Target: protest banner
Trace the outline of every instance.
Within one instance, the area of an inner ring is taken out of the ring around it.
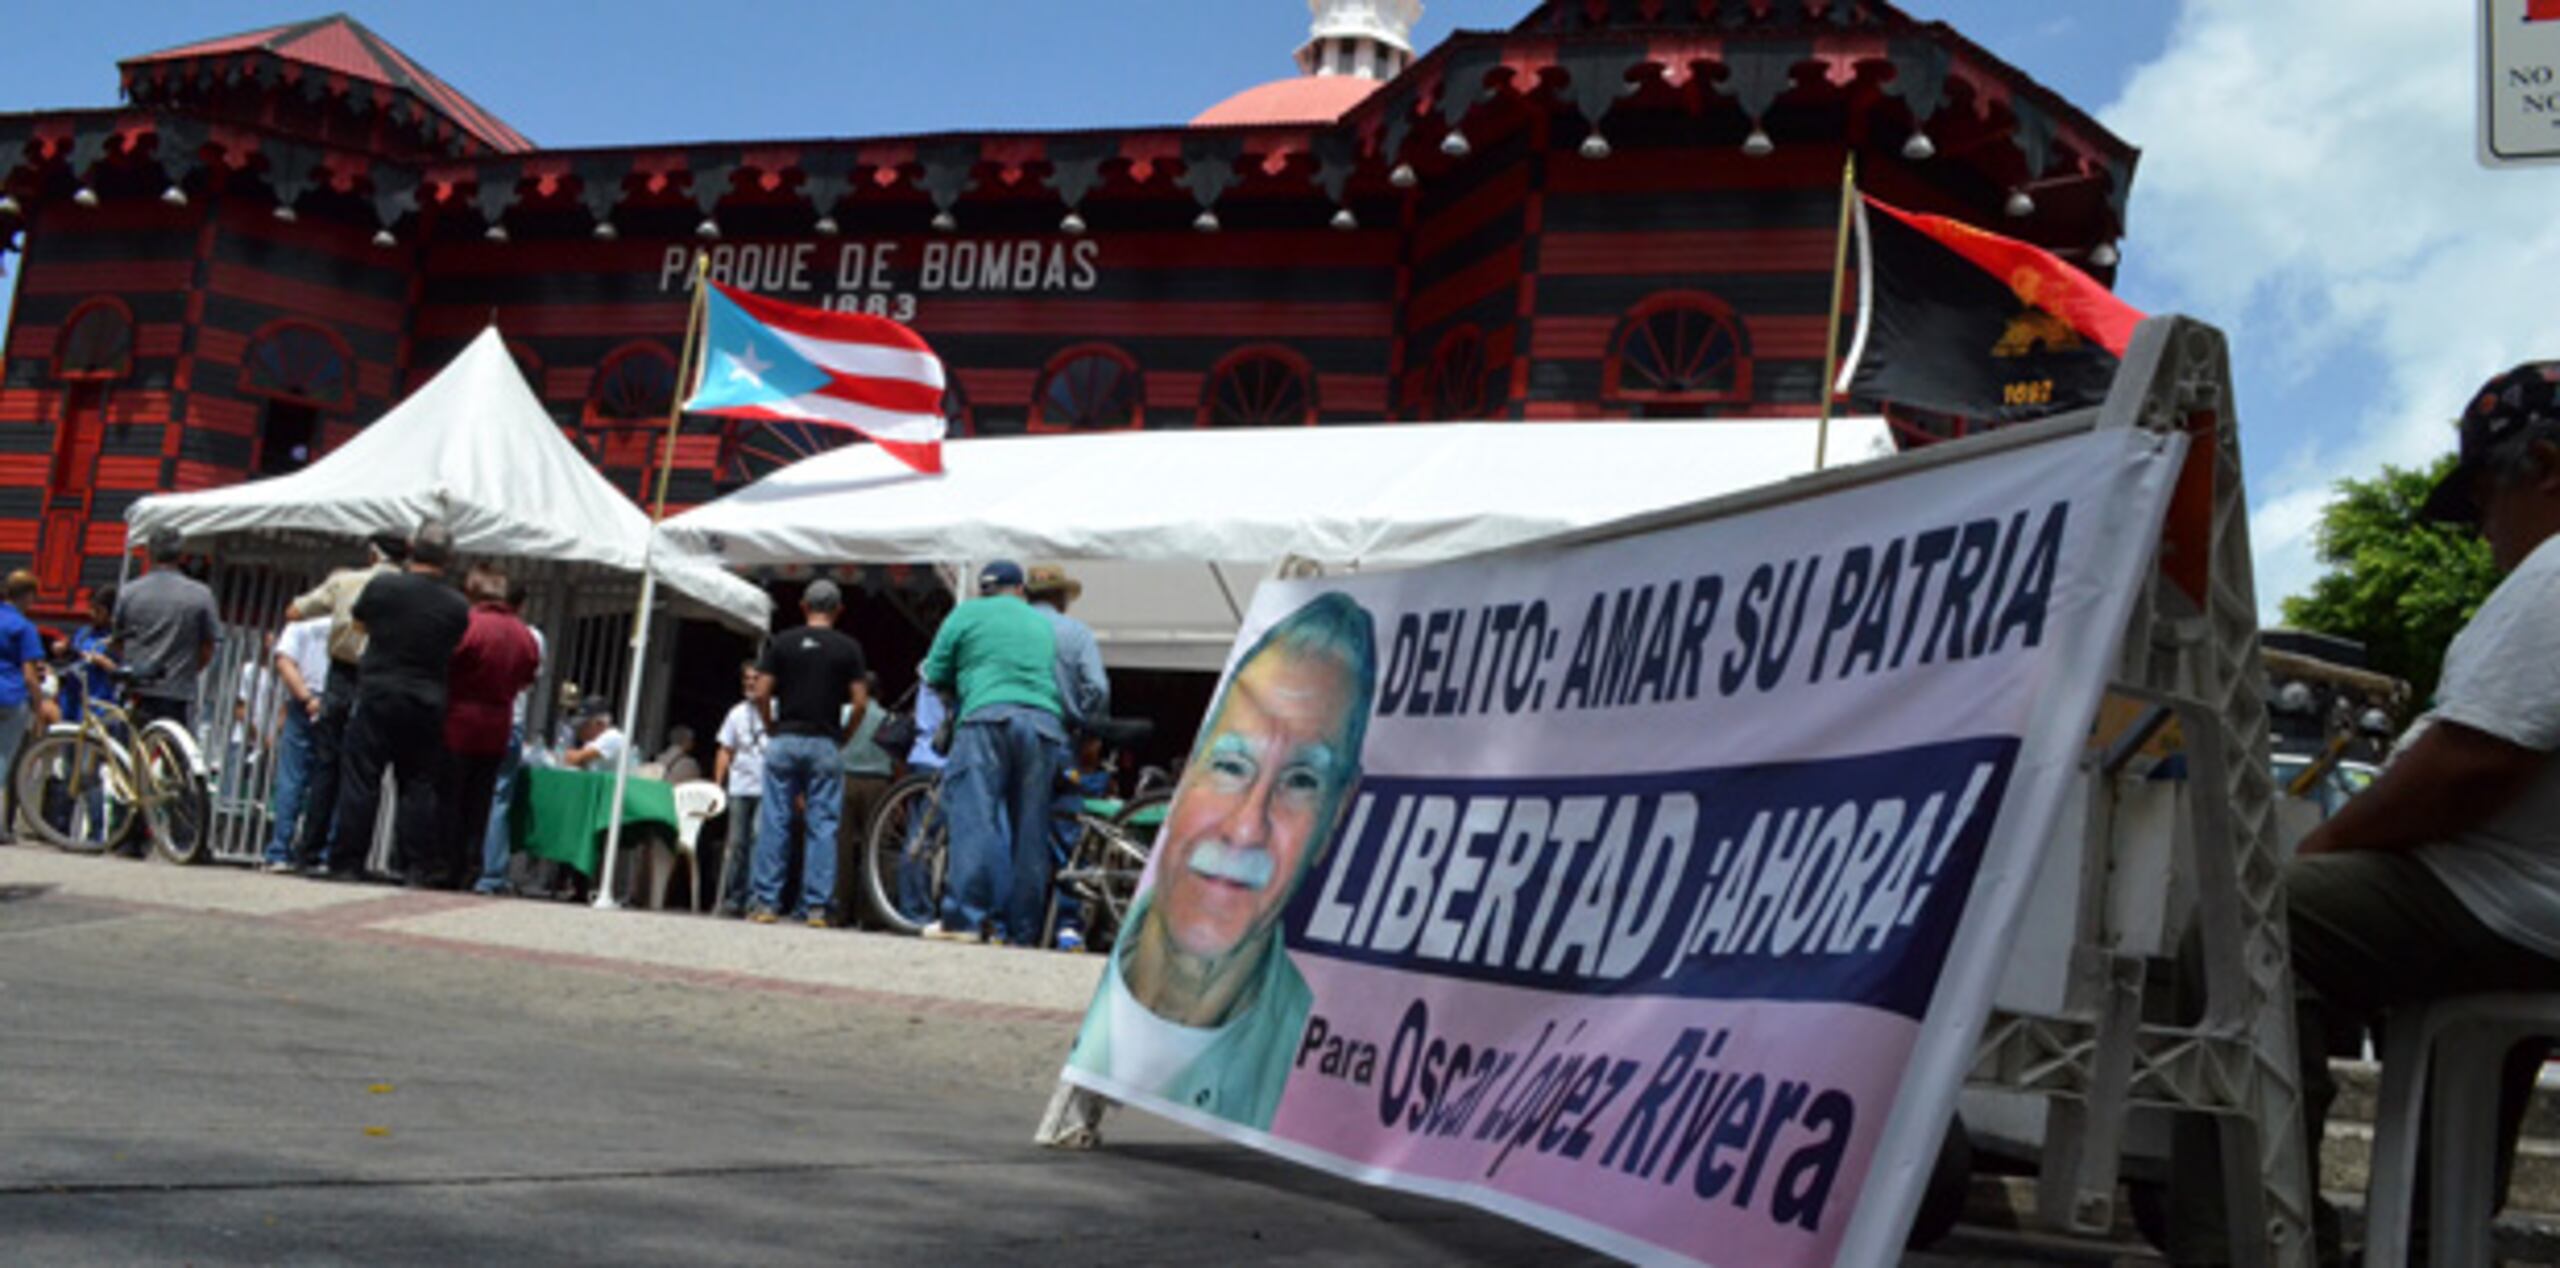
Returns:
[[[1069,1083],[1280,1155],[1372,1182],[1465,1201],[1636,1261],[1762,1266],[1890,1261],[1934,1158],[2035,865],[2084,744],[2135,594],[2146,581],[2186,438],[2131,429],[2065,428],[1961,461],[1584,544],[1541,547],[1406,571],[1268,583],[1257,596],[1172,805],[1146,881],[1063,1074]]]

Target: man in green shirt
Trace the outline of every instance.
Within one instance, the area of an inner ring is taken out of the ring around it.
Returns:
[[[957,698],[958,723],[943,786],[943,805],[950,827],[950,874],[940,919],[923,931],[928,938],[963,940],[982,938],[998,924],[1002,939],[1024,947],[1039,945],[1049,877],[1048,810],[1059,752],[1066,743],[1054,673],[1055,639],[1050,623],[1024,599],[1025,572],[1013,561],[998,560],[981,569],[977,598],[958,605],[939,629],[922,668],[927,685]]]

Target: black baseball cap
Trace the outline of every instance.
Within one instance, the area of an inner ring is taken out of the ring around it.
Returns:
[[[2476,393],[2459,422],[2459,457],[2455,468],[2437,484],[2420,510],[2423,518],[2432,521],[2476,526],[2483,512],[2474,495],[2475,477],[2485,468],[2495,450],[2534,424],[2560,425],[2560,360],[2524,363],[2490,380]]]

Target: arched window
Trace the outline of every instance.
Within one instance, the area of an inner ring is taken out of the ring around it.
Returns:
[[[267,326],[250,339],[242,363],[241,388],[244,394],[264,398],[252,462],[252,474],[263,476],[297,471],[318,456],[322,412],[344,411],[352,405],[354,382],[351,356],[344,342],[331,331],[307,322],[286,321]]]
[[[65,324],[56,344],[53,371],[58,380],[110,382],[128,375],[132,368],[134,329],[130,311],[121,300],[99,297],[80,304]]]
[[[588,432],[644,431],[663,426],[673,402],[677,366],[673,357],[657,344],[630,344],[608,355],[593,378],[582,421]]]
[[[1034,397],[1029,427],[1036,432],[1133,430],[1143,424],[1145,406],[1143,376],[1135,361],[1122,351],[1109,345],[1093,344],[1071,348],[1052,359],[1044,371]]]
[[[1603,398],[1614,402],[1696,404],[1748,401],[1750,394],[1750,364],[1740,325],[1728,307],[1711,296],[1695,292],[1668,292],[1648,298],[1627,313],[1613,340],[1603,379]]]
[[[1493,397],[1486,341],[1480,329],[1469,323],[1447,333],[1437,345],[1430,364],[1427,402],[1433,419],[1444,421],[1480,420],[1490,412]]]
[[[242,386],[245,392],[328,411],[341,410],[351,405],[354,388],[352,358],[344,342],[335,334],[310,322],[286,321],[267,325],[250,340],[242,361]]]
[[[1254,427],[1310,425],[1317,419],[1314,375],[1304,359],[1289,349],[1265,346],[1245,348],[1229,355],[1213,368],[1204,385],[1198,425],[1206,427]]]
[[[654,443],[662,432],[674,400],[677,368],[675,358],[657,343],[628,344],[608,355],[595,373],[581,416],[582,443],[590,458],[612,482],[636,499],[644,497],[656,454]]]

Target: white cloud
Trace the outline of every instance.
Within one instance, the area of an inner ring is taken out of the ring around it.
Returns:
[[[2229,329],[2254,410],[2243,413],[2262,606],[2305,588],[2316,573],[2308,534],[2337,479],[2424,461],[2452,445],[2448,421],[2478,382],[2521,359],[2560,354],[2560,169],[2483,170],[2473,161],[2478,35],[2459,7],[2391,0],[2187,0],[2163,55],[2133,75],[2105,122],[2145,150],[2130,217],[2139,274],[2164,293],[2133,295],[2137,303],[2192,312]],[[2347,373],[2376,386],[2371,397],[2343,400],[2322,388]]]

